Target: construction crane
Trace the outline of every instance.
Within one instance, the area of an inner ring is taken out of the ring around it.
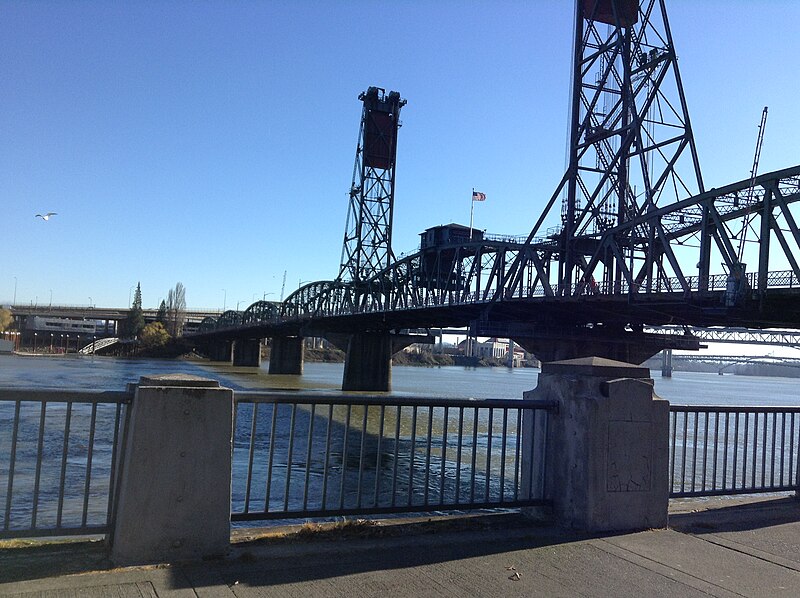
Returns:
[[[753,163],[751,171],[750,185],[747,198],[747,209],[743,219],[742,227],[740,235],[737,255],[739,264],[743,258],[746,235],[752,216],[752,208],[755,191],[755,180],[757,176],[760,157],[768,112],[768,107],[765,106],[762,113],[756,145]]]

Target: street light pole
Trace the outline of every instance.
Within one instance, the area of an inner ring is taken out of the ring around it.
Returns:
[[[226,289],[220,289],[223,290],[224,295],[223,304],[223,313],[226,309],[226,303],[227,293]]]

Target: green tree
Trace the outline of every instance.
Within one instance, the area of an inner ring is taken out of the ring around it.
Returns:
[[[132,305],[127,317],[123,322],[121,334],[124,338],[132,338],[136,337],[141,333],[145,326],[144,316],[142,309],[142,298],[141,294],[140,283],[137,283],[136,289]]]
[[[165,324],[167,320],[167,309],[166,304],[164,300],[162,300],[159,307],[156,318],[156,321]]]
[[[13,322],[13,316],[11,311],[4,308],[0,308],[0,331],[8,330]]]
[[[163,346],[169,342],[171,338],[169,334],[161,322],[153,322],[146,325],[141,332],[140,337],[141,346],[146,349],[150,349]]]

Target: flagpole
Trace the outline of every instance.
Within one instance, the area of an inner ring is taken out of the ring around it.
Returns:
[[[474,193],[475,191],[473,187],[470,201],[471,205],[470,218],[470,236],[469,238],[471,242],[473,235],[472,231],[473,227],[474,202]]]

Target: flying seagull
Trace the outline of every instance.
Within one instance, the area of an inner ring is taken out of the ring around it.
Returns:
[[[49,220],[51,216],[57,215],[57,213],[53,212],[49,212],[43,215],[41,214],[36,214],[35,217],[37,217],[41,218],[45,221]]]

